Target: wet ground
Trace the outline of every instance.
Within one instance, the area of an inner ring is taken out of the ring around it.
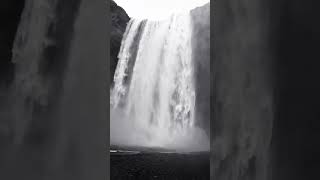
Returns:
[[[210,166],[209,153],[205,152],[195,153],[179,153],[171,152],[139,151],[113,150],[110,151],[111,163],[111,180],[179,180],[209,180],[210,176]]]

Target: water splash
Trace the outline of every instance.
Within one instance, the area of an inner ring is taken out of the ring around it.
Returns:
[[[203,130],[196,126],[195,111],[195,85],[194,64],[192,56],[191,36],[192,32],[191,18],[189,13],[186,14],[174,15],[169,19],[162,21],[137,20],[133,18],[128,24],[123,39],[119,55],[119,60],[114,78],[114,85],[111,91],[111,96],[110,100],[111,108],[111,143],[116,144],[124,144],[148,146],[157,146],[188,150],[209,150],[209,141]]]

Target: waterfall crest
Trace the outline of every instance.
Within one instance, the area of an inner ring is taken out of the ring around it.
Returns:
[[[110,105],[111,103],[111,143],[116,144],[150,146],[158,146],[179,149],[185,149],[192,151],[209,149],[209,141],[206,135],[202,129],[196,126],[195,109],[196,92],[195,84],[194,61],[192,57],[192,49],[191,40],[192,32],[191,17],[189,13],[178,15],[172,15],[170,19],[161,21],[155,21],[131,19],[127,26],[122,42],[121,48],[118,56],[119,60],[114,77],[114,84],[111,90]]]

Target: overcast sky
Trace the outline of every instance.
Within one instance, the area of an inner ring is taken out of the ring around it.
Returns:
[[[115,2],[125,10],[130,17],[137,18],[159,19],[163,19],[174,13],[177,13],[189,10],[199,6],[201,6],[211,1],[209,0],[114,0]]]

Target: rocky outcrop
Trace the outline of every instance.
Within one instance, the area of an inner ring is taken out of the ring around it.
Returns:
[[[121,43],[122,37],[125,31],[127,23],[130,19],[126,12],[119,6],[113,1],[111,1],[111,29],[110,52],[110,73],[111,71],[110,78],[110,82],[112,82],[115,71],[117,65],[118,59],[117,57],[121,46]]]

